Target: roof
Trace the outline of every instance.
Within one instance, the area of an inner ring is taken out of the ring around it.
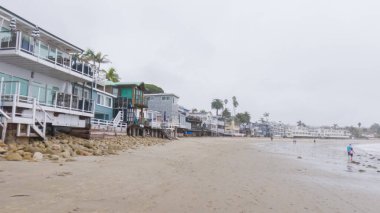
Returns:
[[[34,24],[18,15],[7,9],[1,6],[0,5],[0,10],[1,10],[11,17],[11,18],[14,17],[18,20],[16,21],[20,21],[28,25],[33,28],[38,25]],[[40,31],[49,36],[60,41],[74,48],[75,49],[79,50],[81,53],[84,50],[70,43],[47,31],[40,27],[38,27]]]
[[[178,96],[173,93],[158,93],[156,94],[147,94],[143,95],[146,97],[153,96],[174,96],[178,98],[180,97]]]
[[[132,87],[140,87],[138,88],[144,91],[145,91],[145,86],[144,82],[118,82],[106,81],[105,85],[108,86],[122,86],[131,88]]]
[[[144,82],[118,82],[106,81],[106,85],[109,86],[139,86],[144,85]]]

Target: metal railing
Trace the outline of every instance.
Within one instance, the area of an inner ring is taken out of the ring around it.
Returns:
[[[94,75],[95,71],[94,66],[88,63],[84,62],[80,60],[71,53],[66,52],[61,50],[55,46],[42,41],[32,37],[25,33],[20,31],[0,31],[0,50],[8,50],[13,49],[22,51],[36,57],[36,58],[41,59],[63,68],[68,71],[72,71],[92,78],[97,78],[96,81],[103,82],[105,79],[105,75],[101,74]]]
[[[131,99],[124,97],[118,97],[114,99],[114,108],[119,109],[124,109],[133,108],[132,99]]]
[[[91,124],[99,125],[101,126],[118,127],[123,127],[123,128],[127,127],[127,123],[121,122],[120,122],[115,126],[113,121],[101,119],[93,118],[91,120]]]

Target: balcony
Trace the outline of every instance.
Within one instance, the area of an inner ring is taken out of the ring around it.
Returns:
[[[74,57],[73,53],[66,52],[59,48],[44,41],[36,39],[20,31],[13,32],[11,31],[0,31],[0,61],[2,62],[11,64],[31,71],[40,73],[57,78],[70,81],[92,81],[97,75],[91,65],[80,61]]]
[[[114,108],[117,109],[131,109],[133,108],[132,99],[127,98],[123,97],[119,97],[115,99],[114,100]]]
[[[34,91],[39,91],[29,94],[25,94],[20,90],[21,86],[20,82],[12,81],[3,81],[0,85],[0,92],[1,102],[2,106],[17,106],[27,108],[32,108],[33,100],[36,99],[38,104],[42,106],[46,111],[60,112],[63,113],[80,115],[84,116],[93,117],[94,109],[94,104],[93,100],[84,98],[80,98],[76,95],[68,94],[56,91],[51,89],[47,89],[43,91],[40,91],[41,88],[34,89],[32,85],[30,88]]]
[[[119,109],[130,109],[138,107],[147,108],[147,101],[143,99],[136,99],[133,101],[134,100],[129,98],[123,97],[118,97],[117,99],[116,97],[114,104],[114,108]]]

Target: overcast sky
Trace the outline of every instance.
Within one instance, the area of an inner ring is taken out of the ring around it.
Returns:
[[[180,103],[186,107],[210,110],[210,103],[213,98],[228,99],[235,95],[240,103],[238,111],[249,111],[254,120],[258,120],[264,112],[269,112],[272,120],[293,124],[300,120],[309,125],[331,125],[335,123],[342,125],[355,125],[360,121],[365,127],[380,121],[380,100],[379,96],[380,66],[380,1],[376,0],[268,0],[264,1],[252,0],[186,0],[93,0],[89,1],[81,0],[62,1],[46,0],[2,0],[1,5],[58,36],[84,49],[91,48],[109,55],[113,66],[118,70],[123,81],[142,81],[159,85],[167,92],[172,92],[180,96]]]

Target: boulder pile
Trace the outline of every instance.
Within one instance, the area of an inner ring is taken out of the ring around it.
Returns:
[[[56,136],[48,138],[44,141],[33,141],[28,144],[18,144],[14,143],[6,144],[0,142],[0,159],[3,158],[10,161],[19,161],[23,160],[36,161],[47,159],[54,161],[71,161],[71,158],[77,156],[96,156],[116,154],[121,151],[137,148],[139,146],[150,146],[158,144],[163,144],[169,142],[169,140],[157,138],[147,137],[143,138],[139,137],[121,136],[117,136],[105,139],[84,139],[64,134],[60,134]]]

